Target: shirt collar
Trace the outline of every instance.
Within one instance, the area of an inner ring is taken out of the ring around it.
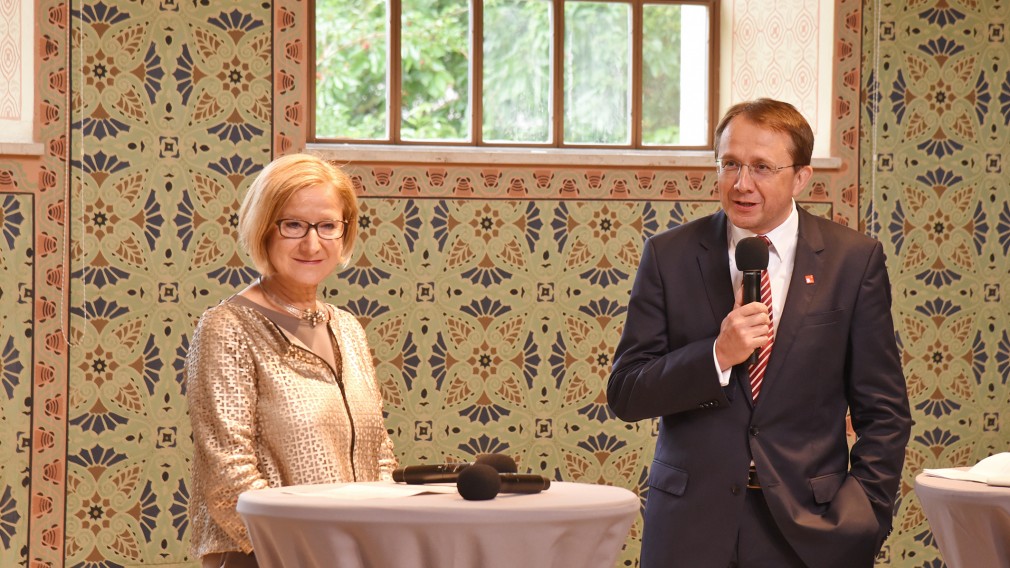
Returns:
[[[764,235],[773,244],[769,249],[781,259],[790,257],[795,249],[798,237],[799,218],[795,201],[793,200],[790,214],[785,221],[771,231]],[[737,243],[744,238],[758,235],[748,230],[737,227],[727,219],[727,224],[731,248],[735,249]]]

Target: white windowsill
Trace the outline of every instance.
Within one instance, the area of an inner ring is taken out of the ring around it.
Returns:
[[[540,166],[630,168],[714,168],[714,155],[712,151],[651,151],[620,149],[579,149],[422,146],[418,145],[400,146],[385,145],[310,143],[305,147],[308,152],[333,161],[346,164],[365,163],[410,163],[456,165]],[[818,170],[835,170],[841,168],[842,160],[838,157],[814,157],[811,164]]]
[[[42,143],[30,142],[4,142],[0,141],[0,156],[40,156],[44,154],[44,146]]]

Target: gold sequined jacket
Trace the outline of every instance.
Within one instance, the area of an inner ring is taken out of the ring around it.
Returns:
[[[392,444],[384,424],[381,395],[365,333],[355,316],[329,305],[329,323],[341,363],[339,373],[255,309],[228,299],[205,312],[196,327],[184,367],[194,448],[190,502],[191,552],[197,559],[209,553],[239,550],[247,553],[253,550],[244,524],[236,510],[237,498],[243,491],[290,485],[390,479],[396,464]]]

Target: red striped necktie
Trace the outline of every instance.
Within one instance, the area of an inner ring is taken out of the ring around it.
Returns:
[[[750,366],[749,371],[752,393],[752,399],[756,402],[762,386],[771,352],[774,342],[774,330],[768,343],[760,349],[759,355],[756,363]],[[760,285],[761,301],[768,307],[770,323],[771,325],[773,316],[771,288],[768,270],[762,270]],[[771,247],[771,242],[767,237],[762,235],[761,238]]]

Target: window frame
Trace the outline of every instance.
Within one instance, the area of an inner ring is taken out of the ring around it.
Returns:
[[[400,27],[398,23],[402,21],[402,0],[388,0],[388,25],[389,49],[386,65],[388,77],[387,118],[388,139],[324,138],[316,135],[316,1],[309,0],[307,7],[310,21],[309,32],[308,82],[309,86],[306,141],[310,145],[330,147],[337,145],[381,146],[389,148],[406,147],[442,148],[460,150],[468,148],[514,150],[527,148],[536,150],[631,151],[645,153],[711,151],[718,114],[719,94],[720,0],[550,0],[552,7],[552,84],[550,117],[552,141],[541,143],[496,141],[492,143],[483,141],[483,16],[484,0],[471,0],[471,64],[469,81],[471,141],[431,140],[403,140],[400,125],[402,63]],[[631,5],[631,123],[629,144],[603,144],[565,143],[562,139],[564,128],[564,6],[566,2],[585,1]],[[663,145],[642,143],[643,94],[642,90],[643,6],[648,5],[682,5],[705,6],[709,10],[708,83],[708,114],[704,145]]]

